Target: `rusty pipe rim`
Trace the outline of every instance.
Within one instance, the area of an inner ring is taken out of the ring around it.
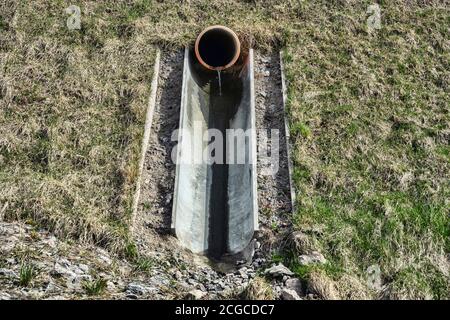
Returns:
[[[196,58],[197,58],[201,65],[208,69],[216,71],[220,71],[228,68],[234,65],[237,61],[240,55],[240,42],[238,37],[235,32],[231,29],[225,26],[219,25],[216,25],[205,28],[197,37],[195,43],[194,49]],[[212,66],[205,62],[200,53],[199,45],[202,38],[206,33],[213,30],[219,30],[223,31],[232,37],[235,47],[235,52],[231,60],[226,65],[222,66]]]

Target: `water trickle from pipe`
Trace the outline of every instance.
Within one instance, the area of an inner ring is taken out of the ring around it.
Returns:
[[[222,89],[221,76],[221,70],[217,70],[218,76],[219,90],[219,94],[221,97],[222,93]]]

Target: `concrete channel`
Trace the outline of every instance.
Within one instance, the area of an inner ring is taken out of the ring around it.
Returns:
[[[222,260],[239,255],[251,245],[254,232],[258,229],[258,212],[257,197],[255,107],[253,60],[253,53],[251,49],[243,53],[239,51],[241,63],[236,63],[229,71],[222,69],[205,67],[205,62],[198,58],[198,46],[185,49],[179,128],[176,154],[177,158],[171,227],[182,245],[195,253],[205,255],[214,260]],[[225,157],[215,163],[204,161],[204,153],[217,139],[216,135],[212,136],[210,129],[214,129],[223,136],[222,146]],[[234,45],[225,43],[222,51],[213,53],[215,58],[223,52],[228,56],[216,60],[218,64],[223,65],[233,58],[236,48],[229,48]],[[233,132],[245,132],[245,139],[239,139],[229,135],[229,129],[239,129]],[[221,40],[219,33],[213,40],[217,42]],[[229,37],[223,41],[235,40]]]

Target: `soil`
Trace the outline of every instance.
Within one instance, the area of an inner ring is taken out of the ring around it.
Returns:
[[[258,176],[258,199],[260,227],[262,232],[264,232],[271,236],[275,236],[290,225],[288,217],[292,209],[290,194],[288,162],[287,157],[287,149],[284,118],[284,112],[279,54],[277,53],[266,55],[256,52],[254,64],[255,68],[256,121],[256,125],[258,133],[258,164],[257,168]],[[271,129],[279,130],[279,134],[278,171],[277,167],[270,163],[266,150],[273,146],[270,133]],[[267,136],[269,143],[266,145],[264,136]]]
[[[160,66],[157,95],[149,144],[147,150],[143,172],[140,198],[138,211],[136,219],[136,232],[141,252],[158,251],[165,249],[171,250],[177,247],[176,240],[170,233],[171,216],[175,174],[175,165],[171,159],[171,152],[176,143],[171,140],[172,132],[178,128],[179,124],[183,63],[184,51],[176,52],[162,52]]]

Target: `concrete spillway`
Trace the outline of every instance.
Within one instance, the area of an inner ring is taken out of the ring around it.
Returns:
[[[207,255],[211,258],[218,260],[241,253],[250,245],[254,232],[258,227],[258,216],[256,186],[256,141],[253,72],[253,50],[249,51],[243,63],[232,72],[219,73],[204,68],[196,58],[194,50],[188,48],[185,50],[180,121],[176,154],[177,161],[172,219],[172,228],[181,244],[195,253]],[[204,153],[213,145],[220,146],[216,133],[222,133],[223,141],[222,150],[215,149],[214,153],[223,153],[226,157],[214,163],[205,160]],[[246,133],[244,139],[232,137],[227,129],[242,129],[231,133]]]

